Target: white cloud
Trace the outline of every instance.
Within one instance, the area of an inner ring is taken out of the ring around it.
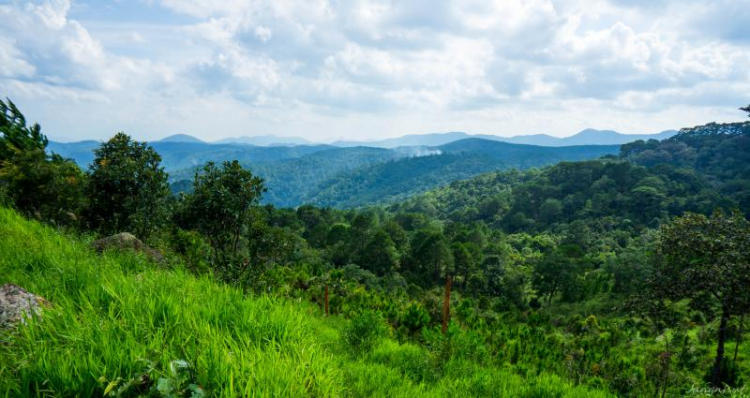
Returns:
[[[122,12],[122,21],[80,17],[66,0],[40,0],[0,5],[0,23],[12,34],[0,36],[0,89],[45,112],[55,126],[54,108],[90,116],[88,108],[106,110],[99,123],[123,129],[133,126],[146,135],[168,128],[210,137],[195,119],[202,106],[221,116],[223,125],[280,134],[302,134],[299,130],[312,131],[313,138],[361,138],[438,130],[471,130],[489,133],[534,133],[571,134],[576,127],[620,128],[632,132],[693,123],[696,115],[730,116],[722,109],[742,99],[750,85],[750,33],[747,22],[749,0],[628,2],[617,0],[422,0],[403,2],[388,0],[226,0],[170,0],[116,3],[126,11],[149,6],[150,21],[126,20],[132,13]],[[70,129],[86,130],[87,117],[69,118]],[[64,98],[83,104],[80,111],[59,105]],[[103,7],[97,1],[85,7]],[[222,135],[237,135],[238,131],[227,131]]]
[[[13,42],[4,37],[0,37],[0,76],[10,78],[28,78],[34,75],[36,68],[31,64],[22,58],[22,54],[15,46]]]

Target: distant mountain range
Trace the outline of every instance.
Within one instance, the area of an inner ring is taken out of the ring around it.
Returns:
[[[483,134],[469,134],[462,132],[435,133],[407,135],[400,137],[374,141],[335,141],[329,145],[339,147],[353,147],[360,146],[382,148],[390,148],[419,146],[438,146],[469,138],[475,138],[521,144],[557,147],[577,145],[619,145],[639,140],[645,140],[654,139],[661,140],[669,138],[676,134],[677,130],[668,130],[654,134],[625,134],[610,130],[603,130],[587,129],[568,137],[556,137],[544,134],[526,135],[507,137]],[[300,137],[286,137],[270,135],[246,136],[222,139],[212,144],[241,144],[266,147],[275,146],[322,145]],[[184,134],[176,134],[162,139],[157,142],[207,143],[197,138]]]
[[[315,143],[300,137],[284,137],[269,135],[263,135],[261,136],[247,136],[227,138],[217,141],[217,143],[228,143],[243,144],[259,146],[283,146],[306,145],[315,145]]]
[[[601,130],[587,129],[568,137],[556,137],[544,134],[514,136],[510,137],[504,137],[482,134],[472,135],[462,132],[434,133],[430,134],[412,135],[376,141],[337,141],[330,144],[341,147],[364,146],[387,148],[394,148],[402,146],[435,146],[447,144],[452,142],[469,138],[479,138],[487,140],[521,144],[556,147],[579,145],[619,145],[639,140],[647,140],[652,139],[661,140],[669,138],[676,134],[677,130],[668,130],[655,134],[625,134],[609,130]]]
[[[318,145],[301,137],[285,137],[269,135],[263,135],[261,136],[246,136],[225,138],[211,143],[212,144],[240,144],[266,147],[271,146],[287,146],[310,145]],[[206,143],[210,143],[186,134],[176,134],[161,139],[154,142]]]

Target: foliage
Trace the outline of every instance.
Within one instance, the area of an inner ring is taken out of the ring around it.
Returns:
[[[614,153],[615,147],[609,146],[590,146],[553,148],[511,144],[477,139],[466,139],[441,146],[433,149],[434,154],[426,156],[412,156],[367,166],[337,176],[320,184],[313,192],[303,199],[307,202],[320,206],[353,207],[376,203],[393,203],[455,181],[471,177],[488,171],[506,169],[525,169],[552,164],[562,160],[578,160],[595,158],[602,155]]]
[[[0,161],[4,161],[12,158],[18,152],[30,152],[36,150],[44,150],[48,144],[48,140],[46,136],[41,133],[41,128],[37,123],[27,127],[25,116],[18,109],[14,103],[7,98],[7,103],[1,100],[0,101]]]
[[[395,246],[388,233],[381,228],[374,233],[361,253],[359,263],[369,270],[378,275],[387,275],[399,268],[399,256]]]
[[[86,190],[89,201],[87,216],[92,228],[105,235],[128,231],[143,239],[147,239],[155,230],[163,225],[167,217],[169,191],[166,174],[160,165],[161,157],[156,151],[145,143],[132,140],[129,136],[123,133],[119,133],[95,150],[95,158],[89,170],[89,182]]]
[[[660,142],[653,140],[647,142],[639,141],[622,146],[620,156],[635,163],[667,170],[675,170],[672,174],[678,173],[685,176],[692,171],[703,176],[725,200],[731,200],[746,216],[750,214],[750,155],[750,122],[719,124],[711,123],[706,125],[683,129],[674,137]]]
[[[709,218],[702,215],[688,214],[661,228],[656,260],[648,285],[657,299],[678,301],[686,298],[695,308],[716,313],[720,316],[716,357],[710,382],[716,387],[721,387],[730,380],[723,379],[724,347],[727,336],[727,325],[732,316],[743,315],[750,312],[750,223],[737,213],[728,217],[720,213],[716,213]]]
[[[212,248],[212,261],[215,267],[228,278],[238,279],[249,266],[251,259],[255,265],[265,244],[262,240],[265,235],[265,224],[257,219],[261,216],[254,208],[257,204],[264,189],[262,180],[243,168],[238,161],[223,163],[220,168],[211,162],[207,163],[200,173],[196,172],[192,193],[183,196],[176,218],[179,225],[185,229],[193,229],[204,235]],[[250,259],[242,259],[248,248],[247,240],[242,238],[248,234],[254,235],[250,243],[256,245],[250,249]]]
[[[388,335],[388,327],[381,315],[375,311],[369,310],[365,310],[355,315],[349,322],[349,325],[345,331],[344,338],[347,343],[353,349],[355,353],[364,353],[369,352],[378,341],[380,339]]]
[[[48,141],[38,124],[27,126],[25,117],[9,99],[7,103],[0,100],[0,199],[4,196],[8,205],[12,205],[26,214],[45,221],[63,225],[79,225],[81,212],[85,204],[83,189],[86,183],[86,177],[76,164],[55,154],[49,154],[45,151]]]
[[[416,197],[391,207],[392,211],[417,211],[445,220],[460,222],[483,222],[489,225],[511,231],[541,231],[577,221],[596,223],[605,228],[615,227],[624,230],[658,226],[660,219],[687,211],[707,212],[719,206],[732,208],[732,204],[722,198],[694,171],[678,169],[667,165],[648,169],[628,162],[604,159],[593,161],[569,163],[565,162],[540,170],[534,170],[521,174],[516,171],[490,173],[470,180],[454,183],[435,192]]]
[[[10,211],[0,209],[0,264],[0,283],[14,282],[46,298],[55,305],[39,320],[11,335],[3,334],[0,349],[0,394],[17,397],[47,394],[62,396],[103,396],[108,383],[98,381],[102,375],[109,381],[138,379],[144,372],[144,359],[155,365],[143,385],[133,386],[133,390],[158,386],[160,378],[172,378],[173,361],[184,360],[190,363],[193,381],[210,396],[246,396],[251,392],[267,396],[340,395],[343,390],[341,368],[318,335],[318,330],[324,327],[319,320],[311,319],[304,306],[266,297],[246,298],[241,291],[218,283],[207,277],[195,277],[184,271],[159,269],[142,256],[129,253],[109,252],[99,258],[84,243],[21,219]],[[182,388],[179,383],[170,383],[172,388]]]

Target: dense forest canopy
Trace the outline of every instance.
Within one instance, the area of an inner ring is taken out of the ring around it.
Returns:
[[[443,145],[441,155],[397,158],[358,169],[363,158],[390,154],[380,149],[354,148],[341,158],[320,151],[280,161],[271,178],[290,180],[289,190],[320,179],[299,169],[328,162],[345,171],[345,177],[331,177],[311,201],[329,206],[357,206],[375,202],[389,204],[348,209],[310,205],[280,208],[262,203],[263,195],[292,195],[286,191],[273,192],[273,186],[239,161],[206,164],[192,172],[186,191],[171,194],[157,148],[120,133],[98,147],[93,164],[84,172],[72,161],[49,153],[39,126],[30,126],[11,102],[3,102],[0,130],[0,204],[58,229],[24,225],[10,210],[0,210],[9,226],[0,232],[18,241],[36,227],[45,238],[38,244],[55,247],[57,233],[80,241],[126,231],[135,233],[165,257],[159,265],[125,256],[120,260],[139,270],[131,276],[105,253],[106,266],[97,271],[85,248],[64,248],[54,262],[42,254],[24,254],[22,245],[8,245],[14,256],[0,256],[0,264],[11,270],[0,282],[15,282],[61,270],[70,290],[56,291],[46,282],[37,284],[57,294],[69,319],[96,319],[121,305],[115,295],[76,283],[108,272],[134,290],[136,278],[159,278],[180,293],[199,285],[216,292],[191,305],[206,316],[187,315],[167,304],[170,293],[151,281],[142,282],[161,296],[162,313],[180,313],[192,323],[178,324],[150,306],[146,312],[164,333],[185,337],[193,326],[215,353],[227,354],[220,344],[266,344],[246,341],[231,314],[217,317],[214,307],[227,306],[240,314],[253,313],[249,299],[272,297],[325,314],[316,336],[295,340],[279,330],[273,344],[298,344],[336,334],[342,338],[323,345],[351,365],[340,371],[353,382],[347,396],[376,395],[378,380],[363,381],[363,373],[388,376],[394,385],[449,394],[446,385],[474,385],[466,395],[493,395],[506,373],[537,386],[550,376],[555,382],[533,393],[514,385],[508,396],[679,396],[708,387],[731,393],[745,385],[750,369],[750,346],[744,339],[748,306],[748,273],[750,194],[750,122],[693,127],[663,141],[638,141],[622,146],[618,156],[608,148],[571,147],[564,152],[498,143],[489,146],[474,139]],[[72,360],[65,369],[81,374],[79,390],[54,374],[45,361],[61,360],[55,350],[44,351],[39,361],[18,362],[16,352],[35,358],[33,334],[18,334],[0,344],[0,386],[12,396],[34,396],[47,387],[73,394],[110,394],[116,386],[122,397],[164,393],[166,389],[220,396],[226,388],[218,359],[185,342],[183,349],[185,373],[178,377],[172,360],[155,361],[143,373],[131,357],[149,338],[134,339],[136,326],[121,322],[117,329],[135,348],[122,355],[106,354],[106,367],[123,373],[91,376],[92,363]],[[77,307],[64,300],[78,290],[94,292],[99,306]],[[59,333],[60,344],[78,345],[70,334]],[[222,343],[213,340],[206,328],[214,328]],[[558,155],[580,159],[556,163]],[[236,377],[252,379],[246,369]],[[134,323],[138,314],[125,311]],[[47,377],[43,387],[36,378]]]
[[[731,199],[747,214],[750,209],[750,151],[750,122],[722,124],[713,124],[683,129],[675,136],[665,141],[639,141],[621,146],[621,156],[635,163],[647,166],[668,165],[687,170],[693,170],[701,175],[714,190]]]

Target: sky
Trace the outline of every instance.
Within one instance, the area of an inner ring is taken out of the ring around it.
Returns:
[[[584,128],[611,129],[626,133],[650,133],[707,123],[743,120],[744,114],[736,109],[750,103],[750,0],[527,0],[404,0],[382,1],[350,0],[168,0],[24,1],[0,0],[0,96],[9,98],[53,140],[105,139],[122,130],[138,139],[151,140],[182,132],[208,141],[247,135],[297,136],[319,142],[380,139],[408,134],[455,131],[506,136],[542,133],[568,137]]]

